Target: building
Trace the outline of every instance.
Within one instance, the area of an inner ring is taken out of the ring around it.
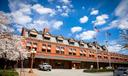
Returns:
[[[33,49],[37,51],[34,62],[34,67],[36,67],[40,64],[44,62],[46,62],[52,65],[53,68],[63,68],[68,69],[75,68],[79,69],[80,68],[97,68],[97,63],[99,63],[99,67],[103,67],[104,68],[110,65],[108,64],[110,63],[112,67],[121,66],[127,66],[128,62],[128,57],[127,55],[117,54],[119,53],[108,52],[108,51],[105,46],[101,46],[96,43],[97,42],[87,43],[83,41],[78,41],[71,38],[65,38],[62,36],[55,36],[49,33],[49,31],[46,27],[42,32],[39,32],[35,29],[28,29],[24,28],[23,27],[21,36],[25,37],[26,41],[26,47],[30,52]]]

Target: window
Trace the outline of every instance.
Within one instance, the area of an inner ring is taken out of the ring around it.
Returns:
[[[70,48],[69,51],[69,55],[76,55],[76,49],[72,48]]]
[[[59,54],[60,54],[59,50],[56,50],[56,53]]]
[[[42,48],[45,49],[46,49],[46,44],[42,44]]]
[[[42,52],[46,52],[46,49],[42,49]]]
[[[50,38],[44,37],[44,40],[50,40]]]
[[[33,43],[33,45],[37,45],[37,43]]]
[[[84,55],[80,53],[80,56],[82,56]]]
[[[38,35],[30,34],[28,35],[31,37],[36,37]]]
[[[108,57],[104,56],[104,59],[108,59]]]
[[[48,47],[51,47],[50,43],[49,45],[48,43]]]
[[[86,56],[86,54],[83,54],[83,56]]]
[[[69,45],[74,45],[74,42],[69,42]]]
[[[64,47],[62,46],[56,46],[56,53],[59,54],[64,54]]]
[[[72,55],[71,51],[70,53],[69,51],[69,55]]]
[[[86,54],[80,54],[80,56],[86,56]]]
[[[73,53],[73,55],[76,55],[76,53]]]
[[[94,58],[94,55],[89,55],[89,57]]]
[[[57,40],[58,43],[62,43],[64,41],[62,40]]]
[[[49,49],[46,51],[49,53],[52,51]]]
[[[100,56],[98,56],[98,58],[103,58]]]

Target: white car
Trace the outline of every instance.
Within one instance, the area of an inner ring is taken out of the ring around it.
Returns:
[[[42,63],[44,64],[40,64],[39,67],[40,70],[49,71],[51,71],[52,67],[52,66],[47,63]]]

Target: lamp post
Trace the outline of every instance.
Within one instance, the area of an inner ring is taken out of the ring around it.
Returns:
[[[33,73],[32,67],[33,69],[33,64],[34,56],[36,52],[35,49],[32,49],[30,53],[31,55],[31,64],[30,68],[29,73]]]

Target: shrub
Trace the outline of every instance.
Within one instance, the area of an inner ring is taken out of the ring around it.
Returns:
[[[92,73],[99,72],[110,72],[114,70],[112,69],[98,69],[100,70],[94,69],[86,69],[82,71],[84,72],[88,72]]]
[[[5,74],[2,69],[1,71],[0,69],[0,76],[18,76],[18,73],[16,71],[12,70],[5,70]]]

